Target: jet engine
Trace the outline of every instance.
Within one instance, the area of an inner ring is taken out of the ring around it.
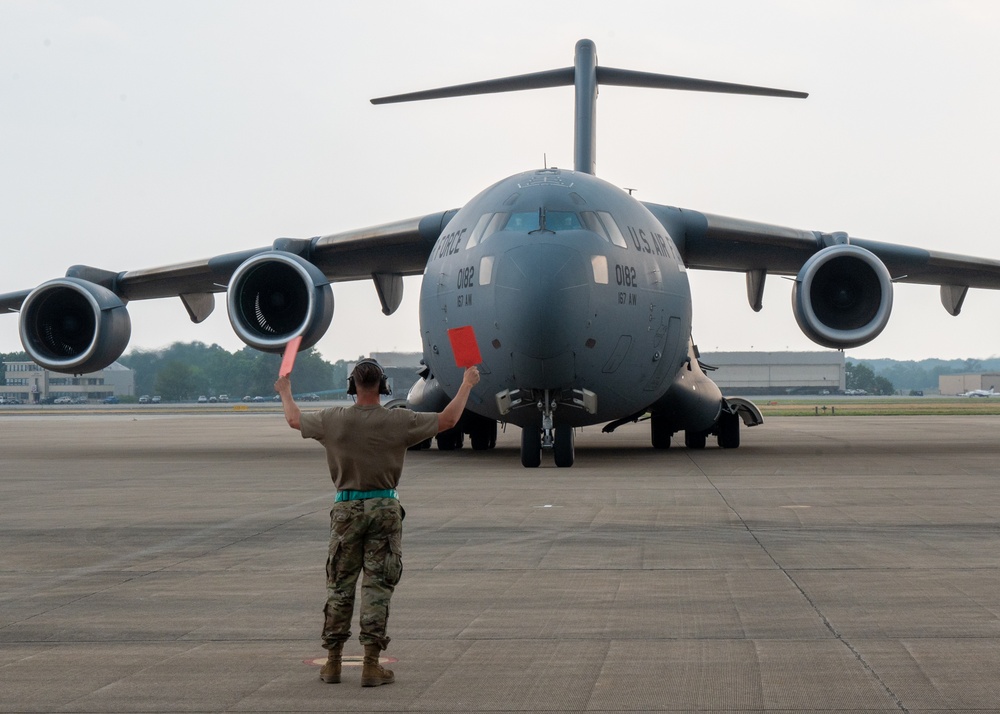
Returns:
[[[289,340],[297,336],[303,337],[300,349],[305,349],[315,344],[329,328],[334,310],[334,300],[329,281],[318,268],[296,254],[280,251],[271,251],[258,254],[242,263],[233,274],[229,283],[227,300],[229,317],[235,332],[244,343],[258,350],[268,352],[282,352]]]
[[[97,284],[77,278],[66,277],[52,280],[40,285],[28,294],[21,306],[19,329],[22,345],[34,362],[49,370],[71,374],[82,374],[101,370],[115,361],[127,347],[131,332],[130,318],[123,302],[115,293]]]
[[[801,330],[813,341],[826,347],[840,349],[856,347],[874,339],[886,327],[892,307],[892,283],[888,270],[875,254],[857,246],[843,244],[825,248],[814,255],[803,265],[796,278],[792,296],[794,316]]]

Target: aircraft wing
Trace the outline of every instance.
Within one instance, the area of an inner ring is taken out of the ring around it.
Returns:
[[[298,255],[318,268],[330,282],[372,279],[379,285],[379,276],[401,276],[421,274],[433,245],[455,211],[447,211],[367,228],[306,239],[277,239],[272,246],[231,253],[196,261],[117,273],[86,266],[71,266],[65,277],[80,279],[103,286],[125,301],[180,296],[209,295],[225,291],[234,272],[248,259],[273,251],[284,251]],[[0,312],[17,311],[30,293],[30,289],[0,295]]]
[[[941,286],[941,301],[950,314],[957,315],[968,288],[1000,289],[1000,261],[855,238],[841,232],[829,233],[797,229],[726,217],[651,203],[643,203],[671,234],[688,268],[711,270],[747,272],[749,294],[753,278],[762,284],[764,274],[798,275],[808,261],[821,251],[838,246],[856,246],[874,255],[886,268],[891,281],[935,285]],[[758,311],[760,306],[750,294],[751,306]]]

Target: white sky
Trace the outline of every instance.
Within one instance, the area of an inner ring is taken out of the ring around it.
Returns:
[[[807,101],[604,87],[598,103],[597,174],[621,186],[636,187],[637,198],[725,215],[973,255],[1000,258],[992,217],[1000,184],[1000,2],[948,0],[675,1],[565,0],[327,2],[238,0],[65,1],[0,0],[0,292],[30,288],[81,262],[115,271],[144,268],[270,244],[276,237],[309,237],[455,208],[498,179],[543,164],[572,167],[572,88],[374,107],[370,97],[572,65],[575,41],[592,38],[603,65],[808,91]],[[1000,354],[1000,294],[971,290],[961,317],[947,316],[933,287],[899,285],[889,326],[872,344],[849,352],[858,357],[987,357]],[[789,280],[770,277],[761,314],[749,310],[742,274],[692,273],[696,340],[704,351],[818,349],[800,333],[791,314]],[[418,350],[418,278],[409,278],[401,310],[386,319],[370,282],[334,285],[337,308],[332,327],[316,347],[330,361],[384,350]],[[192,326],[179,300],[132,302],[133,347],[155,348],[193,339],[239,350],[221,299],[208,322]],[[16,316],[0,317],[0,351],[19,350]]]

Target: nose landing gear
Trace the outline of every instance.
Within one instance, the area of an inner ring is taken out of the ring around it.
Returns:
[[[575,459],[575,435],[572,427],[565,424],[554,424],[553,414],[559,404],[550,397],[550,390],[545,390],[543,399],[536,404],[542,415],[542,423],[541,428],[529,426],[522,428],[521,449],[521,462],[524,467],[533,468],[541,464],[541,449],[552,449],[556,467],[571,467]]]

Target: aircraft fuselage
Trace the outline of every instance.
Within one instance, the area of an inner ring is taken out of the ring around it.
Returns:
[[[547,394],[557,405],[556,422],[574,426],[601,423],[635,413],[663,398],[688,355],[687,346],[691,328],[691,300],[689,284],[680,253],[665,229],[644,206],[620,189],[590,174],[545,168],[512,176],[482,191],[452,218],[432,250],[421,285],[420,321],[425,361],[438,381],[450,393],[461,382],[462,370],[456,366],[447,333],[450,328],[472,325],[482,354],[480,394],[495,396],[468,405],[480,415],[524,426],[539,424],[541,417],[537,402]]]

